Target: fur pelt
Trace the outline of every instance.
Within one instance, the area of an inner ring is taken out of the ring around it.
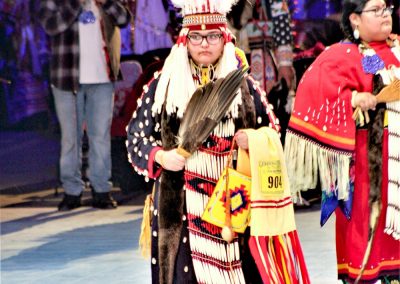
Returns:
[[[369,174],[370,185],[369,194],[369,227],[368,243],[365,251],[359,275],[355,282],[357,284],[360,280],[363,274],[371,252],[373,244],[375,233],[382,207],[381,197],[382,179],[382,152],[383,142],[384,120],[384,114],[386,108],[384,104],[378,104],[375,111],[369,111],[369,114],[371,121],[368,125],[368,152]],[[382,81],[380,80],[380,76],[374,76],[374,88],[373,93],[376,94],[382,89],[383,85]]]
[[[184,193],[183,189],[184,183],[184,175],[183,171],[175,172],[163,170],[160,180],[158,218],[159,229],[158,236],[158,244],[159,250],[158,254],[159,262],[159,282],[171,284],[174,282],[174,273],[176,257],[179,247],[183,221],[182,220],[184,201]],[[239,107],[239,117],[235,123],[237,129],[244,128],[254,128],[256,120],[254,103],[249,90],[248,82],[244,80],[241,86],[242,92],[242,103]],[[177,147],[176,135],[179,129],[179,120],[175,114],[168,115],[164,107],[161,116],[161,132],[163,147],[164,150],[169,150]]]
[[[174,267],[176,255],[178,251],[180,238],[182,227],[183,204],[184,200],[183,188],[184,182],[183,171],[175,172],[163,169],[160,180],[159,207],[159,221],[158,243],[159,249],[159,276],[160,283],[173,283]],[[178,121],[174,115],[168,116],[164,106],[161,119],[161,127],[162,141],[164,150],[169,150],[176,147],[176,136],[179,128]]]
[[[239,118],[235,125],[237,129],[250,128],[254,128],[256,124],[256,117],[255,113],[256,113],[254,104],[252,96],[250,94],[249,83],[250,85],[249,81],[243,80],[241,87],[242,99],[242,103],[239,107]]]

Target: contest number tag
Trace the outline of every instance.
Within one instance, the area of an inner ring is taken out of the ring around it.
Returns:
[[[260,180],[261,192],[262,193],[269,196],[276,196],[283,195],[284,191],[282,181],[282,172],[281,163],[279,159],[276,160],[260,161],[258,167]]]

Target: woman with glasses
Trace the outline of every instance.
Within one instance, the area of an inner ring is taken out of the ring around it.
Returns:
[[[187,104],[195,90],[216,79],[224,77],[230,72],[247,65],[244,54],[235,48],[232,35],[227,28],[226,14],[234,1],[220,0],[195,1],[180,1],[183,17],[183,26],[177,41],[166,60],[161,72],[156,72],[152,81],[146,86],[127,130],[128,134],[127,145],[130,159],[135,170],[148,180],[155,179],[155,193],[152,213],[151,244],[151,257],[152,283],[263,283],[257,268],[250,254],[247,240],[248,234],[235,239],[229,243],[222,239],[220,228],[202,220],[201,216],[225,165],[234,136],[239,147],[248,149],[246,133],[237,131],[243,128],[256,128],[269,125],[277,130],[276,119],[260,89],[249,76],[244,80],[227,113],[200,147],[188,159],[178,154],[176,138],[181,120],[185,113]],[[299,246],[297,242],[292,255],[300,256]],[[173,192],[183,192],[172,198],[168,193],[171,187]],[[300,277],[298,271],[293,267],[291,276]]]
[[[329,47],[319,56],[302,77],[297,91],[294,109],[289,124],[285,147],[287,161],[292,161],[288,168],[294,197],[302,190],[316,187],[317,183],[321,184],[322,191],[321,225],[325,223],[332,213],[336,212],[336,244],[338,277],[345,283],[375,283],[380,278],[385,284],[400,278],[400,161],[400,53],[399,36],[392,34],[392,6],[388,6],[383,0],[344,0],[341,23],[346,39]]]

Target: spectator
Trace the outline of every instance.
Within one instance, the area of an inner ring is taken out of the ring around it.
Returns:
[[[81,172],[81,150],[83,130],[85,124],[89,141],[89,172],[88,176],[93,194],[93,207],[103,209],[116,208],[116,201],[110,196],[111,184],[109,180],[111,176],[110,131],[113,109],[113,82],[119,77],[120,43],[120,33],[119,28],[128,24],[130,19],[130,13],[119,0],[44,0],[40,2],[39,19],[43,27],[50,37],[51,43],[51,78],[52,90],[55,100],[56,111],[61,128],[61,144],[60,177],[65,193],[64,197],[58,207],[60,211],[71,210],[81,205],[80,199],[84,188]]]

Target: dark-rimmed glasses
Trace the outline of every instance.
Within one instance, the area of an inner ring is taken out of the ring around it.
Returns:
[[[215,45],[219,43],[222,36],[222,34],[220,33],[211,33],[206,35],[196,34],[198,33],[194,33],[192,34],[188,34],[187,37],[192,45],[199,45],[204,41],[202,40],[206,39],[206,42],[211,45]]]
[[[390,14],[392,14],[394,7],[392,4],[391,6],[378,8],[378,7],[371,9],[367,10],[363,10],[359,13],[374,12],[375,17],[382,17],[387,11]]]

